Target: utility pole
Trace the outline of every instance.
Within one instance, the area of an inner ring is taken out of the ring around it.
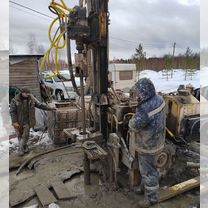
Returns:
[[[172,61],[172,67],[171,74],[171,78],[173,78],[174,62],[174,58],[176,45],[176,42],[174,42],[173,47]]]

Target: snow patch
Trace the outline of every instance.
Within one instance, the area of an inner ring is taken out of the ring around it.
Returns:
[[[52,141],[49,137],[47,132],[42,133],[44,132],[35,132],[37,133],[33,135],[38,135],[39,137],[39,138],[38,142],[34,144],[35,146],[42,145],[51,145],[52,143]]]
[[[184,73],[186,73],[181,69],[176,69],[178,70],[174,70],[173,77],[174,78],[169,78],[169,80],[165,80],[167,79],[162,75],[163,71],[157,72],[150,70],[145,70],[140,73],[140,78],[144,78],[145,77],[150,79],[154,84],[157,92],[161,92],[166,93],[170,92],[175,91],[178,89],[179,85],[183,85],[192,84],[195,88],[199,88],[200,86],[200,71],[196,71],[196,72],[193,76],[192,80],[188,77],[186,81]],[[207,72],[208,74],[208,69]]]
[[[40,206],[36,205],[32,205],[33,206],[25,207],[23,208],[38,208]]]
[[[58,204],[53,203],[49,205],[48,208],[60,208],[60,206],[56,205]]]
[[[32,130],[30,132],[30,137],[28,143],[29,147],[31,146],[35,147],[33,146],[43,146],[41,147],[51,146],[53,144],[51,139],[49,137],[47,133],[48,132],[42,132],[40,131],[36,132]],[[16,152],[17,152],[19,144],[18,142],[18,138],[14,138],[10,139],[9,143],[9,147],[11,151]]]

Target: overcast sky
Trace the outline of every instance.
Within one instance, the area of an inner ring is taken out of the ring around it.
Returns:
[[[206,0],[201,0],[200,3],[200,36],[201,48],[207,48],[208,46],[208,12],[207,14],[208,8],[208,1]]]
[[[1,0],[0,13],[0,50],[8,50],[9,46],[9,38],[8,40],[9,34],[9,5],[8,0]]]
[[[137,46],[142,43],[146,52],[148,57],[153,56],[160,56],[166,53],[172,53],[172,47],[174,42],[176,42],[176,54],[185,52],[187,46],[191,47],[195,52],[199,52],[200,42],[200,9],[199,0],[110,0],[109,3],[110,18],[111,22],[110,28],[110,58],[130,58],[134,53]],[[49,47],[49,43],[47,33],[51,19],[42,16],[12,4],[10,4],[10,43],[14,52],[20,54],[28,52],[27,47],[27,42],[31,33],[35,35],[38,43],[44,45],[45,49]],[[48,7],[50,0],[12,0],[14,1],[49,15],[53,16],[48,9]],[[78,3],[78,1],[72,0],[66,0],[66,3],[71,7]]]

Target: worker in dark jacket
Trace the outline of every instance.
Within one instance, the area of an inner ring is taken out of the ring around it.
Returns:
[[[165,119],[165,102],[162,97],[156,94],[155,88],[153,84],[150,80],[146,78],[142,78],[134,85],[133,92],[136,96],[138,101],[138,105],[137,110],[135,114],[132,118],[129,123],[130,131],[132,136],[135,136],[136,146],[136,150],[138,151],[139,169],[142,177],[142,181],[141,185],[145,186],[144,187],[145,195],[145,200],[139,202],[140,207],[148,207],[158,202],[159,182],[159,177],[156,165],[156,159],[158,154],[163,150],[165,142],[165,125],[166,127]]]
[[[29,137],[30,128],[34,127],[36,123],[35,116],[35,107],[39,108],[43,110],[54,110],[56,109],[50,107],[45,104],[39,102],[30,92],[30,90],[24,87],[20,93],[12,99],[10,106],[10,114],[12,122],[13,127],[14,125],[19,142],[19,154],[22,156],[29,151],[27,144]]]

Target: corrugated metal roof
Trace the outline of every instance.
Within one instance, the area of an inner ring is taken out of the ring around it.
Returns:
[[[43,57],[45,55],[41,54],[33,54],[35,55],[29,54],[18,54],[20,55],[17,54],[15,55],[9,55],[10,58],[23,57],[29,57],[27,58],[32,57],[38,58],[38,59]]]
[[[9,64],[11,65],[23,62],[24,61],[29,58],[37,58],[37,60],[38,60],[44,56],[45,55],[10,55],[9,58]]]

